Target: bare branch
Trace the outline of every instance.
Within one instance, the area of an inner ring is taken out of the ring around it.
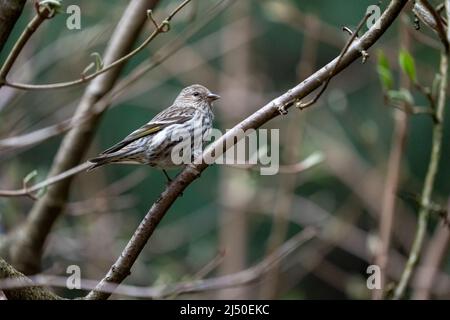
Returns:
[[[0,190],[0,197],[11,197],[26,196],[34,193],[42,189],[52,185],[56,183],[86,170],[91,164],[87,162],[81,164],[63,172],[55,176],[52,176],[43,181],[32,186],[20,189],[14,190]]]
[[[4,0],[0,2],[0,52],[1,52],[13,28],[21,13],[26,2],[26,0]]]
[[[99,70],[89,75],[83,76],[76,80],[65,82],[39,85],[15,83],[4,80],[4,85],[17,89],[30,90],[39,90],[58,89],[65,88],[88,82],[100,75],[122,64],[133,57],[140,52],[153,40],[160,34],[165,33],[170,30],[170,21],[175,15],[177,13],[188,4],[192,0],[185,0],[174,10],[170,14],[167,19],[160,23],[154,31],[137,48],[110,63]]]
[[[56,300],[61,298],[56,295],[45,288],[39,287],[28,278],[24,275],[16,270],[4,260],[0,257],[0,281],[13,281],[18,285],[14,288],[8,288],[2,289],[8,299],[13,300]]]
[[[443,134],[443,120],[446,98],[446,93],[448,78],[448,61],[447,50],[441,53],[440,71],[441,77],[436,113],[437,122],[434,123],[433,128],[432,146],[431,155],[423,189],[422,191],[417,230],[406,265],[399,283],[395,290],[394,299],[398,299],[402,298],[408,285],[410,279],[419,258],[423,245],[423,241],[427,231],[427,227],[430,210],[430,204],[441,153]]]
[[[6,83],[6,77],[20,53],[28,41],[41,24],[45,21],[50,14],[50,13],[46,7],[41,11],[36,13],[36,15],[28,24],[16,42],[13,48],[6,59],[0,70],[0,87]],[[38,6],[36,10],[40,10]]]
[[[344,26],[344,31],[349,32],[351,36],[342,50],[338,58],[338,60],[334,67],[330,72],[330,75],[324,84],[319,92],[311,101],[304,103],[299,104],[298,108],[302,110],[316,103],[325,91],[326,90],[340,63],[343,56],[344,56],[351,45],[358,37],[358,34],[372,13],[367,13],[364,17],[360,22],[354,32],[350,31],[350,29]],[[363,63],[367,57],[365,51],[361,50],[362,58],[363,56]]]

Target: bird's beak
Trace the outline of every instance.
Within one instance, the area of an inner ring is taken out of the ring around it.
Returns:
[[[216,94],[211,93],[207,95],[207,98],[210,102],[220,99],[220,96]]]

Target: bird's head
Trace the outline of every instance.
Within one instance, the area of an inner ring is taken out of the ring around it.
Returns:
[[[183,89],[180,93],[176,99],[176,103],[193,103],[200,106],[206,104],[211,107],[212,103],[216,100],[220,98],[220,96],[216,94],[212,94],[210,90],[203,86],[198,84],[194,84]]]

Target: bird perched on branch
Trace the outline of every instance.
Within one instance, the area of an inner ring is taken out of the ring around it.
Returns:
[[[181,165],[174,160],[172,153],[173,148],[186,139],[190,139],[192,150],[194,141],[199,138],[203,141],[203,137],[212,127],[213,118],[212,103],[220,97],[201,85],[195,84],[183,89],[177,97],[172,105],[158,114],[151,120],[140,128],[134,131],[118,143],[104,151],[98,157],[88,160],[93,164],[88,171],[103,165],[114,163],[131,164],[143,164],[162,169],[170,183],[170,178],[165,170]],[[198,154],[192,153],[192,158]]]

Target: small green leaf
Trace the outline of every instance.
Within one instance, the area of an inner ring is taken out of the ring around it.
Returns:
[[[383,51],[380,50],[378,53],[378,59],[377,70],[383,89],[387,91],[392,89],[394,85],[394,82],[392,73],[390,67],[389,62],[386,56]]]
[[[37,170],[34,170],[32,171],[26,175],[24,179],[23,180],[23,184],[26,185],[34,178],[36,177],[38,173]]]
[[[414,105],[414,99],[412,95],[409,90],[403,88],[399,90],[391,90],[387,92],[387,94],[390,100],[394,101],[405,102],[409,104],[410,105]]]
[[[410,53],[403,49],[400,51],[399,58],[399,63],[401,68],[405,74],[407,74],[411,81],[416,82],[416,71],[414,58],[412,57]]]
[[[100,54],[96,52],[95,52],[91,54],[95,59],[96,72],[101,71],[99,70],[103,69],[104,64],[102,58]]]

